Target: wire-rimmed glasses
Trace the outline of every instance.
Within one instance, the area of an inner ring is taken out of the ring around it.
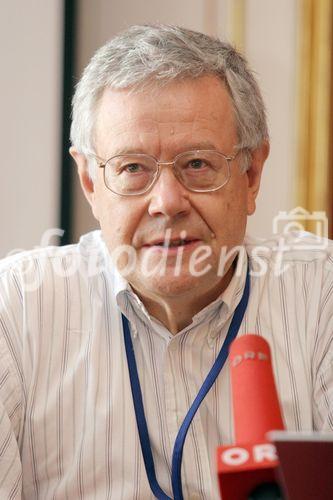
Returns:
[[[236,157],[240,150],[233,156],[227,156],[220,152],[215,150],[194,150],[181,153],[176,156],[173,161],[167,162],[163,162],[150,155],[140,153],[134,154],[122,154],[111,157],[106,161],[92,154],[98,161],[98,167],[104,169],[104,180],[106,187],[114,193],[123,196],[131,196],[143,194],[150,190],[159,177],[161,170],[161,166],[171,166],[176,177],[183,186],[187,189],[194,192],[206,192],[215,191],[223,187],[228,181],[230,177],[230,164]]]

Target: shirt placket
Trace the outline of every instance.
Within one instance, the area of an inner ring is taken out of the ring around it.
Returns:
[[[164,376],[166,407],[166,419],[171,442],[173,447],[177,434],[189,408],[197,394],[197,386],[202,384],[193,378],[193,374],[198,373],[198,367],[192,366],[191,350],[186,348],[186,359],[181,360],[180,351],[180,338],[182,337],[177,336],[170,341],[167,349]],[[200,412],[198,411],[191,424],[185,440],[182,467],[182,478],[184,498],[193,500],[206,498],[211,500],[211,483],[209,459],[206,444],[204,437],[204,431],[200,417]],[[191,376],[188,376],[188,370],[191,370]],[[182,361],[185,361],[185,366],[182,366]]]

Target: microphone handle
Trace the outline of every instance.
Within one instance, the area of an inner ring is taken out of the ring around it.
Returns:
[[[283,500],[283,497],[281,491],[279,487],[276,483],[263,483],[257,487],[253,490],[248,498],[248,500]]]

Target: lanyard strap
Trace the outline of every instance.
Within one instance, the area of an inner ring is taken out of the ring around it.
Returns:
[[[179,430],[175,441],[172,458],[172,487],[175,500],[183,500],[181,480],[181,469],[183,449],[187,433],[190,425],[201,403],[211,388],[224,365],[228,356],[229,346],[236,336],[243,319],[248,302],[250,289],[250,285],[249,268],[247,268],[246,281],[242,298],[235,311],[224,342],[218,355],[211,369],[203,383],[186,416]],[[147,424],[145,416],[142,395],[134,352],[129,325],[127,318],[122,313],[122,321],[124,336],[126,354],[129,372],[132,395],[140,442],[147,475],[151,490],[158,500],[172,500],[161,488],[157,480],[154,465]]]

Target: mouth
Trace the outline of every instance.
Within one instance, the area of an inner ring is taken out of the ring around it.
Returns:
[[[143,245],[143,248],[154,248],[164,250],[185,248],[189,248],[192,247],[202,241],[196,238],[184,238],[186,239],[178,238],[174,238],[176,239],[171,239],[157,240],[153,242],[146,244]]]
[[[143,246],[150,247],[152,246],[169,247],[184,246],[198,240],[194,239],[187,239],[189,238],[183,239],[179,238],[179,239],[168,240],[158,241],[153,242]]]

